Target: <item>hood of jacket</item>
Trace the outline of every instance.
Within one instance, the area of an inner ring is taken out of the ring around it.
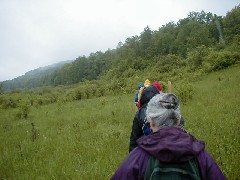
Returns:
[[[163,162],[184,162],[194,158],[197,157],[198,154],[205,149],[205,145],[203,141],[198,140],[188,133],[180,128],[175,128],[172,127],[168,128],[162,128],[155,132],[147,136],[144,136],[137,141],[138,145],[138,147],[142,149],[158,159]]]
[[[147,105],[147,104],[151,99],[153,97],[157,94],[159,94],[159,93],[158,89],[154,86],[151,85],[151,86],[146,87],[143,91],[141,95],[140,102],[140,107],[144,106],[142,105]]]

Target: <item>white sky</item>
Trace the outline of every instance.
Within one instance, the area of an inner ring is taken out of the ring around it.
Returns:
[[[68,60],[74,60],[78,57],[84,55],[88,56],[92,52],[100,51],[105,52],[108,48],[115,49],[120,41],[124,43],[127,38],[135,35],[139,35],[147,25],[153,30],[158,30],[158,28],[167,23],[172,21],[176,22],[180,19],[186,18],[190,11],[199,12],[203,10],[206,12],[210,12],[221,16],[225,16],[227,12],[239,4],[239,0],[142,0],[37,0],[0,0],[0,81],[11,79],[24,74],[28,71],[58,62]]]

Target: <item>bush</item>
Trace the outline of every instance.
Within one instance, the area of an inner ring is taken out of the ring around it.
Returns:
[[[180,101],[182,104],[186,104],[187,102],[193,98],[193,87],[190,83],[186,83],[182,82],[184,83],[174,85],[174,90],[175,94],[179,97]]]
[[[187,57],[187,61],[192,68],[195,69],[201,67],[203,63],[206,60],[204,59],[206,55],[210,52],[210,49],[203,45],[201,46],[200,46],[193,50],[188,52]]]
[[[30,107],[26,104],[24,104],[20,106],[16,114],[16,117],[19,119],[27,119],[29,115],[30,111]]]
[[[10,97],[9,98],[5,96],[1,96],[0,99],[0,104],[2,109],[15,108],[17,107],[17,101]]]
[[[235,53],[229,51],[225,51],[221,53],[220,54],[220,55],[218,63],[216,63],[215,68],[215,70],[218,70],[223,69],[232,65],[236,63],[240,60],[240,56],[239,52],[235,52]]]
[[[214,51],[209,54],[206,58],[206,63],[208,63],[208,69],[214,71],[220,70],[228,67],[234,64],[239,62],[240,60],[240,56],[239,52],[233,52],[224,50],[218,53],[219,52],[214,52]]]

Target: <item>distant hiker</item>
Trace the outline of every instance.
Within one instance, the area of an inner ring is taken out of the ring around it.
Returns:
[[[137,91],[136,90],[135,97],[135,104],[137,107],[138,101],[138,95],[141,88],[145,86],[144,85],[142,82],[141,85],[140,83]]]
[[[150,135],[141,137],[137,142],[138,146],[129,154],[111,178],[112,180],[139,179],[152,179],[156,178],[161,179],[201,179],[206,180],[211,179],[224,180],[226,179],[215,161],[205,149],[205,143],[202,141],[197,139],[190,134],[180,128],[179,125],[181,116],[179,108],[179,99],[173,94],[166,93],[162,96],[158,94],[152,98],[148,104],[146,111],[146,116],[150,124],[152,131]]]
[[[154,81],[153,83],[153,87],[154,86],[160,91],[162,91],[162,87],[160,83],[158,81]]]
[[[155,81],[153,82],[153,86],[155,86],[159,91],[161,95],[162,92],[162,87],[160,83],[161,82]]]
[[[132,131],[130,137],[130,141],[129,152],[135,148],[136,146],[137,148],[137,139],[138,139],[145,134],[146,135],[150,133],[150,129],[146,127],[145,126],[146,115],[145,114],[147,104],[150,100],[153,97],[157,94],[159,94],[159,93],[158,89],[154,86],[147,86],[143,91],[141,95],[141,97],[139,101],[139,108],[135,115],[132,126]]]
[[[140,100],[143,90],[147,87],[151,85],[151,83],[147,78],[144,83],[144,86],[140,88],[138,95],[138,100],[137,107],[140,108]]]
[[[150,80],[146,79],[144,83],[144,87],[147,87],[151,85],[151,84]]]

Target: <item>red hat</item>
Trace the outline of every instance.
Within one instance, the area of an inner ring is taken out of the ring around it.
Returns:
[[[162,87],[160,83],[158,81],[154,81],[153,83],[153,87],[154,86],[160,91],[162,91]]]

